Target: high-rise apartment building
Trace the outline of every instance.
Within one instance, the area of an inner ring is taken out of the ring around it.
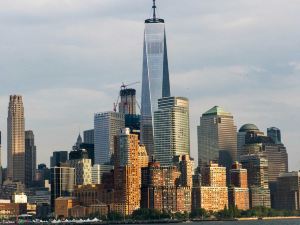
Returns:
[[[230,186],[228,190],[228,194],[229,206],[237,207],[238,209],[243,210],[248,210],[249,208],[249,193],[247,177],[247,170],[242,168],[242,165],[237,162],[235,162],[232,166],[231,170],[230,171]]]
[[[251,154],[247,155],[242,155],[241,158],[241,163],[243,167],[243,168],[247,169],[248,184],[250,192],[249,198],[250,200],[250,208],[256,207],[259,206],[271,207],[271,199],[269,186],[268,173],[268,161],[266,157],[266,156],[259,154]]]
[[[190,155],[190,140],[189,117],[189,104],[188,99],[181,97],[169,97],[167,98],[163,98],[158,100],[158,110],[154,112],[154,141],[155,145],[154,152],[154,158],[163,166],[171,166],[173,163],[173,157],[181,155]]]
[[[236,128],[233,117],[230,113],[225,111],[219,106],[215,106],[203,114],[200,120],[200,126],[198,126],[198,164],[201,170],[212,161],[217,162],[221,165],[225,166],[229,170],[233,162],[237,160],[237,137]]]
[[[74,192],[75,180],[75,169],[70,167],[64,166],[60,166],[62,167],[55,167],[51,168],[50,180],[51,184],[51,204],[52,210],[54,207],[55,200],[59,197],[65,197],[72,196],[73,190]]]
[[[7,127],[7,147],[8,151],[7,158],[7,177],[12,180],[21,182],[25,183],[25,128],[24,109],[23,105],[22,96],[18,95],[11,95],[8,108]]]
[[[32,186],[35,179],[35,173],[37,168],[36,161],[36,149],[34,135],[33,131],[29,130],[30,131],[25,131],[25,185],[28,187]]]
[[[89,129],[91,130],[85,130],[83,133],[83,142],[87,144],[94,144],[94,129]]]
[[[130,128],[123,128],[115,138],[115,146],[114,169],[115,198],[115,204],[119,204],[123,209],[122,211],[124,215],[130,215],[134,211],[140,208],[140,201],[141,197],[140,191],[141,169],[139,159],[139,144],[138,135],[130,134]]]
[[[95,164],[103,164],[110,163],[112,159],[112,156],[114,152],[114,136],[118,134],[119,130],[125,127],[125,121],[123,113],[109,112],[99,113],[95,114],[94,119],[94,141],[95,147],[94,151],[95,157]]]
[[[191,187],[185,186],[180,183],[180,177],[181,173],[176,166],[171,166],[163,167],[157,162],[150,162],[148,167],[142,168],[141,208],[147,208],[154,209],[162,211],[175,212],[191,212]]]
[[[267,136],[271,138],[274,142],[276,144],[282,144],[281,139],[281,133],[280,129],[279,129],[275,127],[271,127],[267,129]]]
[[[226,167],[222,167],[215,163],[211,163],[202,169],[202,186],[197,189],[193,188],[193,192],[195,193],[199,192],[198,197],[200,198],[192,201],[196,201],[193,203],[194,207],[202,208],[208,211],[212,211],[216,212],[224,209],[224,207],[228,206],[228,189],[226,185]],[[194,197],[198,195],[193,194]]]
[[[145,145],[150,159],[154,153],[154,140],[153,119],[154,113],[158,108],[158,99],[170,96],[170,88],[169,75],[168,60],[166,39],[165,24],[164,19],[157,18],[156,13],[156,6],[154,0],[153,9],[153,17],[144,21],[145,22],[143,64],[142,86],[141,109],[141,143]]]
[[[290,172],[288,173],[283,173],[278,177],[277,186],[277,192],[275,204],[275,208],[277,209],[284,210],[288,210],[292,211],[300,209],[300,172]]]

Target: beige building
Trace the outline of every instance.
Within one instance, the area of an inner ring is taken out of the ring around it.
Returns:
[[[11,95],[9,104],[8,108],[7,127],[7,146],[8,152],[7,159],[7,178],[16,181],[25,182],[25,128],[24,109],[22,100],[22,96],[16,95]]]
[[[181,97],[169,97],[167,98],[163,98],[158,100],[158,110],[154,112],[154,155],[155,159],[163,166],[171,166],[173,163],[173,157],[181,155],[190,155],[190,139],[189,116],[189,102],[187,98]]]
[[[229,207],[228,206],[228,189],[226,185],[226,168],[214,163],[210,163],[210,165],[205,167],[203,170],[202,179],[202,185],[200,188],[200,195],[199,204],[200,208],[203,208],[208,211],[212,211],[216,212],[224,209],[225,206]]]
[[[233,117],[231,113],[224,111],[220,106],[216,106],[204,113],[200,119],[200,126],[198,126],[198,164],[201,170],[212,161],[217,162],[222,165],[226,166],[229,170],[232,163],[237,160],[237,129],[234,123]]]
[[[229,202],[229,206],[236,206],[238,209],[243,210],[248,210],[249,208],[249,193],[247,177],[247,170],[242,168],[242,165],[237,162],[235,162],[232,167],[230,171],[230,185],[228,194]]]
[[[76,185],[85,185],[92,184],[92,172],[91,159],[85,158],[81,158],[83,159],[77,159],[69,160],[68,162],[70,167],[75,168],[75,179]]]

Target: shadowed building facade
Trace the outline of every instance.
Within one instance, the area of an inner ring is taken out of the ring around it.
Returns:
[[[232,163],[237,160],[237,137],[236,128],[233,117],[231,113],[224,111],[220,106],[215,106],[203,114],[200,120],[200,126],[198,126],[198,164],[200,169],[202,169],[209,165],[211,161],[217,162],[221,165],[226,166],[228,172],[231,167]]]
[[[36,148],[35,144],[34,135],[33,131],[29,130],[30,131],[25,131],[25,183],[26,187],[28,187],[32,186],[35,179],[36,165]]]
[[[150,159],[154,153],[154,134],[153,119],[154,113],[158,108],[158,99],[170,96],[170,88],[169,75],[168,60],[166,39],[165,24],[164,20],[156,17],[156,8],[155,1],[153,1],[153,17],[149,19],[145,20],[144,42],[143,55],[142,87],[141,106],[141,143],[145,145]]]

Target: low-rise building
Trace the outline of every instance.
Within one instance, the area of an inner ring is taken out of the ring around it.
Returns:
[[[71,210],[74,206],[79,205],[79,204],[76,198],[72,197],[60,197],[56,199],[55,200],[55,209],[54,213],[56,218],[69,218],[71,214],[70,213],[70,208]]]
[[[27,212],[27,204],[25,203],[11,203],[3,201],[1,201],[0,204],[0,218],[7,219],[16,218],[20,215],[28,213]]]

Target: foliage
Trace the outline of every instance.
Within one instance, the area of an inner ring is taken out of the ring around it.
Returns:
[[[124,217],[121,213],[113,211],[112,211],[108,213],[107,218],[109,221],[120,221],[124,219]]]
[[[142,209],[135,210],[132,215],[131,218],[135,220],[153,220],[166,219],[170,219],[171,217],[170,213],[166,212],[160,212],[160,211],[155,209],[151,209],[141,208]]]
[[[191,218],[206,218],[210,215],[209,214],[206,210],[202,208],[198,208],[198,209],[193,210],[190,215]]]

